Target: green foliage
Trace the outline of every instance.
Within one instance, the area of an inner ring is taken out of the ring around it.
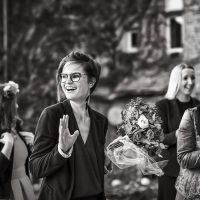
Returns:
[[[56,102],[56,87],[55,76],[58,65],[61,58],[74,49],[81,49],[96,56],[100,59],[104,57],[109,58],[103,67],[109,67],[111,75],[117,78],[111,80],[108,78],[103,81],[113,87],[127,74],[129,74],[133,66],[130,56],[125,56],[125,60],[121,62],[122,54],[116,49],[119,43],[123,34],[134,22],[141,23],[144,17],[149,13],[149,8],[158,11],[156,0],[121,0],[123,1],[113,0],[108,1],[102,0],[48,0],[21,0],[15,1],[7,0],[8,4],[8,34],[9,50],[8,54],[9,58],[8,63],[8,79],[13,80],[19,83],[21,90],[19,105],[21,106],[20,113],[24,119],[28,122],[27,128],[33,131],[39,116],[43,108],[51,104]],[[0,78],[4,81],[3,72],[3,62],[1,59],[0,64]],[[1,36],[3,36],[3,29],[0,28]],[[3,5],[1,0],[0,8],[2,11]],[[2,57],[6,52],[1,52]],[[149,15],[155,15],[154,11]],[[2,14],[0,20],[3,21]],[[3,48],[0,42],[1,50]]]

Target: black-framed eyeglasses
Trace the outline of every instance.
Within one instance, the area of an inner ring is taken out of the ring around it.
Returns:
[[[77,73],[68,74],[62,73],[61,72],[60,77],[61,83],[63,83],[67,81],[68,77],[70,77],[70,80],[73,82],[78,82],[82,76],[83,75],[88,75],[84,73],[75,72]]]

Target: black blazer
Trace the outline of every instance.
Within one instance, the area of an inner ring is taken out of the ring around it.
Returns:
[[[70,158],[65,158],[60,155],[58,151],[59,124],[60,119],[65,114],[69,115],[69,120],[68,124],[70,132],[72,133],[76,130],[78,130],[78,126],[69,101],[67,100],[65,101],[51,106],[45,109],[44,110],[41,115],[36,128],[36,134],[33,148],[33,152],[31,156],[29,161],[30,171],[35,178],[39,178],[44,177],[43,183],[40,191],[39,200],[45,200],[43,199],[54,200],[70,200],[72,193],[74,181],[74,148]],[[88,107],[91,120],[92,133],[94,140],[93,140],[95,148],[102,184],[104,184],[104,146],[108,123],[107,119],[104,116]]]
[[[160,115],[163,121],[162,126],[165,136],[164,142],[163,143],[169,146],[168,149],[162,151],[162,155],[164,160],[169,160],[168,164],[167,165],[163,170],[166,176],[167,175],[172,177],[176,177],[178,176],[180,167],[177,161],[177,145],[176,147],[177,140],[175,135],[176,131],[179,127],[179,126],[182,116],[178,106],[178,100],[176,99],[170,100],[166,99],[162,99],[156,103]],[[192,107],[194,107],[199,104],[199,101],[193,98],[192,99]]]

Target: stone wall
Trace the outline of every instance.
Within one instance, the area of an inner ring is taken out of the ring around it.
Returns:
[[[196,0],[184,0],[184,19],[185,23],[184,28],[184,45],[183,43],[184,49],[183,56],[183,60],[194,65],[196,69],[196,90],[195,94],[199,99],[200,97],[200,1]]]
[[[184,52],[183,56],[184,60],[189,60],[197,58],[200,54],[200,2],[196,1],[191,1],[185,0],[184,9],[184,19],[185,23],[184,28]]]

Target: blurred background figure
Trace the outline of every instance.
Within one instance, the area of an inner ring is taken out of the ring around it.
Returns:
[[[34,137],[32,133],[28,132],[22,131],[22,121],[19,117],[17,111],[18,106],[17,102],[18,84],[11,81],[7,83],[0,85],[0,137],[1,135],[0,144],[0,150],[1,148],[0,156],[0,199],[19,200],[35,200],[34,192],[32,185],[28,176],[27,164],[28,158],[33,141]]]
[[[200,105],[198,105],[198,106],[192,109],[190,109],[186,110],[183,116],[180,124],[179,129],[177,132],[177,158],[180,165],[181,166],[180,173],[177,179],[176,185],[177,193],[176,200],[187,200],[191,199],[195,200],[200,198],[200,156],[199,158],[200,150]]]
[[[170,160],[164,170],[165,175],[158,178],[158,200],[174,200],[176,195],[175,182],[177,177],[179,173],[179,165],[177,161],[176,146],[177,141],[176,138],[176,132],[184,112],[187,108],[191,108],[195,106],[200,103],[196,99],[191,97],[191,94],[194,88],[195,84],[195,72],[193,67],[183,63],[175,66],[171,72],[169,81],[168,88],[165,98],[157,102],[158,111],[163,121],[162,126],[165,136],[163,143],[169,147],[165,150],[163,150],[162,155],[164,160]]]

